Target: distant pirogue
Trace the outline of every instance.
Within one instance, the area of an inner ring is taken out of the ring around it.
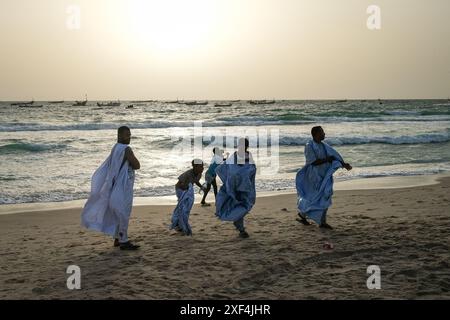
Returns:
[[[72,105],[75,106],[86,106],[87,102],[88,102],[87,97],[87,95],[85,95],[85,100],[83,101],[74,101],[76,102]]]
[[[21,106],[30,105],[34,104],[34,98],[32,101],[28,102],[19,102],[11,103],[11,106]]]
[[[190,101],[188,102],[184,102],[184,104],[189,106],[194,105],[207,105],[208,103],[208,101],[198,102],[200,101]]]
[[[97,102],[97,106],[101,107],[110,106],[121,106],[121,102],[119,101],[115,102],[109,102],[103,103]]]
[[[270,104],[274,104],[275,102],[275,100],[250,100],[249,103],[253,105],[257,105]]]

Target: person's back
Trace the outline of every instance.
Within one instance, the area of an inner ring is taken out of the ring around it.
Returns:
[[[212,186],[214,191],[214,195],[216,198],[218,190],[217,191],[216,172],[217,167],[223,163],[226,159],[223,155],[223,150],[216,146],[213,150],[213,156],[211,162],[207,171],[205,174],[205,178],[206,184],[202,200],[201,199],[201,204],[203,207],[211,205],[206,202],[206,198]],[[228,157],[228,152],[227,155]]]
[[[215,176],[216,175],[215,171],[218,166],[224,162],[224,160],[222,156],[214,154],[214,155],[211,160],[209,167],[206,173],[207,174],[211,176]]]
[[[194,195],[194,190],[193,185],[196,185],[203,189],[200,183],[200,179],[203,171],[203,162],[199,159],[194,159],[191,163],[193,168],[186,171],[178,177],[178,180],[175,186],[175,190],[178,201],[176,206],[172,214],[172,222],[170,228],[183,233],[185,235],[192,235],[192,231],[189,222],[189,215],[193,205],[195,196]]]
[[[118,139],[107,160],[97,169],[92,178],[91,193],[82,213],[82,225],[87,228],[103,232],[114,237],[114,246],[124,250],[136,250],[139,246],[133,245],[128,239],[128,223],[132,208],[134,179],[134,170],[140,169],[140,164],[129,145],[131,137],[131,130],[127,127],[120,127],[118,130]]]
[[[254,164],[253,158],[251,153],[249,151],[245,151],[245,153],[240,153],[239,151],[235,151],[237,152],[234,152],[232,158],[232,162],[228,162],[230,163],[240,165],[250,164]]]
[[[193,168],[191,168],[183,173],[178,177],[178,181],[175,187],[183,190],[187,190],[189,186],[189,184],[192,184],[199,183],[200,179],[201,179],[202,173],[196,173]]]

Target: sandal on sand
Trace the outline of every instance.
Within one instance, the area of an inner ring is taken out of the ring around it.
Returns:
[[[310,226],[311,224],[311,223],[307,221],[307,219],[301,216],[299,217],[301,218],[297,218],[296,221],[297,221],[303,224],[303,225]]]
[[[202,208],[203,207],[208,207],[212,205],[209,203],[201,203]]]
[[[140,247],[139,245],[135,245],[133,244],[129,241],[125,243],[121,243],[120,245],[120,249],[123,250],[136,250]]]
[[[245,231],[243,231],[239,233],[239,237],[242,238],[249,238],[249,234]]]

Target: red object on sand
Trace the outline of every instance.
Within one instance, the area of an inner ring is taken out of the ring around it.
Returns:
[[[325,242],[323,246],[324,249],[328,250],[332,250],[334,247],[334,245],[333,244],[329,242]]]

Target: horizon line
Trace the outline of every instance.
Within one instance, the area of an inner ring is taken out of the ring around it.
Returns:
[[[141,102],[152,101],[150,102],[181,101],[179,102],[188,101],[259,101],[265,100],[284,101],[352,101],[359,101],[363,100],[374,101],[382,100],[386,101],[405,100],[449,100],[450,96],[448,97],[438,97],[416,98],[345,98],[235,98],[219,99],[215,98],[211,99],[203,98],[174,99],[168,98],[138,98],[116,99],[107,99],[103,98],[99,99],[88,99],[88,101],[118,101],[129,102],[134,101]],[[30,99],[20,99],[16,100],[12,99],[11,100],[1,99],[0,103],[11,102],[23,102],[28,101],[43,102],[47,102],[60,101],[67,102],[84,101],[84,99],[67,100],[65,99],[42,99],[36,100],[34,98]]]

